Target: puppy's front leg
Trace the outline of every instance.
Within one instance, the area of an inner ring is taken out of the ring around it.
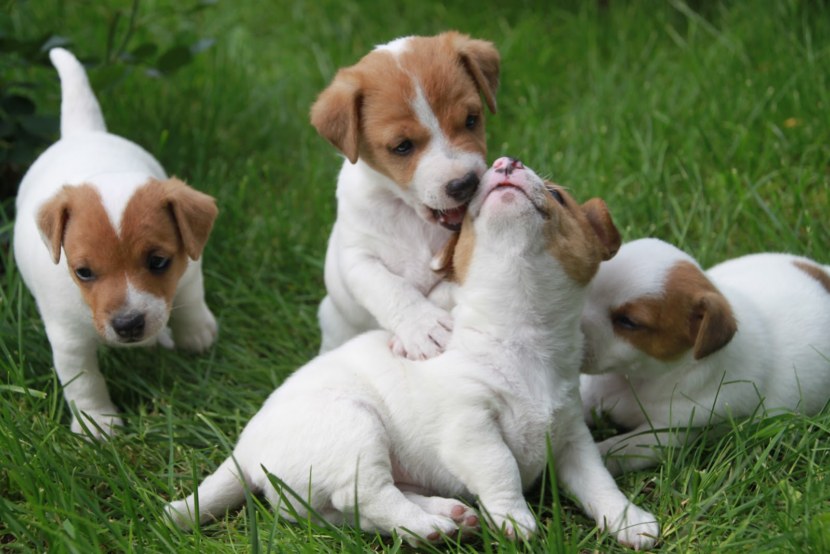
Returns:
[[[493,418],[487,414],[477,418],[466,412],[465,417],[448,423],[446,440],[442,444],[442,460],[450,472],[458,478],[473,495],[477,496],[484,516],[494,528],[502,529],[507,537],[524,539],[534,534],[536,527],[536,519],[528,507],[524,497],[519,467],[513,454],[505,443],[501,433]]]
[[[636,549],[649,549],[653,547],[659,534],[659,526],[654,516],[633,504],[622,494],[614,480],[602,462],[601,457],[588,429],[580,415],[575,414],[570,424],[561,425],[562,419],[556,426],[561,429],[567,429],[568,437],[563,441],[556,441],[556,447],[553,453],[555,470],[559,483],[576,498],[587,514],[594,518],[600,529],[608,529],[620,543]]]
[[[218,333],[218,325],[204,298],[204,291],[203,278],[200,267],[189,267],[187,271],[180,282],[172,307],[170,324],[173,334],[175,346],[193,352],[202,352],[211,346],[215,340]]]
[[[374,317],[382,328],[392,331],[394,335],[391,345],[394,352],[412,359],[425,359],[433,357],[441,353],[450,339],[452,327],[452,318],[448,312],[432,304],[421,291],[403,277],[390,272],[380,259],[366,252],[354,252],[344,260],[345,278],[353,295]]]
[[[64,397],[72,412],[71,431],[83,435],[85,426],[94,438],[101,438],[113,433],[115,428],[123,425],[122,420],[117,416],[118,410],[111,401],[104,378],[99,370],[97,355],[97,341],[94,337],[76,336],[55,325],[47,326],[47,332],[53,352],[53,360],[56,372],[64,390]]]

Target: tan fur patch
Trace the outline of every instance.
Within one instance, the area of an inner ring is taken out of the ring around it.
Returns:
[[[112,226],[97,189],[89,185],[67,186],[41,208],[39,222],[45,234],[59,236],[66,254],[70,274],[79,287],[84,299],[91,309],[96,327],[101,333],[110,319],[125,303],[128,280],[136,288],[164,299],[170,306],[178,281],[187,266],[188,251],[199,257],[217,212],[212,198],[192,189],[176,179],[163,181],[152,180],[137,190],[127,203],[120,224],[120,236]],[[170,266],[163,273],[155,274],[148,267],[150,256],[170,257]],[[83,281],[75,274],[78,268],[86,268],[96,276],[93,280]],[[63,222],[62,229],[56,230],[53,222]]]
[[[820,283],[829,294],[830,292],[830,277],[820,266],[797,260],[792,262],[797,268],[803,271]]]
[[[638,298],[614,309],[610,315],[615,333],[645,353],[659,360],[668,361],[674,360],[689,350],[694,348],[694,357],[698,359],[715,352],[729,342],[737,329],[737,324],[727,301],[697,266],[687,262],[679,262],[668,272],[662,295]]]

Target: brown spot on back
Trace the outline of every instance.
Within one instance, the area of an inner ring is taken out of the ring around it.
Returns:
[[[798,260],[792,262],[794,266],[803,271],[820,283],[829,294],[830,292],[830,276],[822,268],[817,265]]]
[[[662,295],[642,297],[624,304],[612,310],[610,314],[615,334],[649,355],[662,361],[671,361],[693,348],[695,360],[701,358],[718,350],[729,342],[737,329],[737,324],[727,301],[708,279],[702,271],[692,263],[683,261],[676,264],[667,274]]]

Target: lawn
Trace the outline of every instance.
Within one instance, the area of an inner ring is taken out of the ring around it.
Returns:
[[[407,34],[432,34],[451,27],[494,42],[503,57],[497,114],[487,119],[490,158],[509,154],[567,186],[578,199],[605,198],[625,239],[655,235],[688,250],[706,266],[733,256],[762,250],[789,251],[829,263],[830,125],[830,4],[817,0],[739,2],[481,1],[387,3],[373,0],[179,2],[147,0],[139,4],[129,33],[130,4],[116,1],[1,0],[0,38],[35,40],[53,33],[65,37],[78,57],[99,62],[89,69],[110,129],[147,147],[174,174],[218,198],[221,213],[204,257],[208,301],[222,325],[218,344],[202,357],[158,350],[101,352],[101,362],[115,403],[123,409],[127,428],[111,441],[93,444],[72,434],[41,321],[7,251],[14,199],[4,198],[0,247],[0,551],[69,552],[406,551],[397,540],[276,520],[258,498],[198,532],[182,533],[161,518],[164,502],[187,493],[225,458],[240,431],[270,391],[317,351],[316,307],[323,294],[322,263],[335,208],[334,186],[341,159],[308,123],[308,108],[339,67],[355,62],[374,45]],[[735,421],[711,431],[655,469],[622,476],[618,481],[623,492],[657,515],[662,527],[661,552],[828,552],[830,548],[830,410],[815,417],[786,415],[759,422]],[[529,544],[513,544],[488,531],[469,543],[448,542],[440,551],[612,552],[625,550],[595,528],[569,498],[552,493],[549,477],[528,496],[543,529]],[[215,41],[178,69],[150,75],[144,66],[100,62],[107,52],[156,44],[160,55],[175,44],[207,44],[201,38]],[[51,68],[21,66],[3,52],[0,83],[24,78],[39,85],[29,90],[42,114],[57,114],[60,92]]]

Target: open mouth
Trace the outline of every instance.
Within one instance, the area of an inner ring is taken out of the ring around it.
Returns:
[[[458,207],[444,210],[432,209],[432,215],[439,224],[450,230],[455,231],[460,230],[463,220],[467,210],[467,205],[465,204]]]

